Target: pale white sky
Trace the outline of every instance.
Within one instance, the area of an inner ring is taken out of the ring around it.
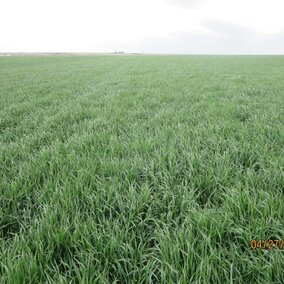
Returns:
[[[284,0],[100,0],[0,0],[0,52],[112,52],[116,50],[123,50],[127,52],[166,53],[256,54],[284,54]]]

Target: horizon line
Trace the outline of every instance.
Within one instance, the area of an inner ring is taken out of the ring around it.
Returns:
[[[115,52],[73,52],[57,51],[47,52],[49,51],[43,52],[39,51],[33,52],[11,52],[7,51],[3,52],[0,51],[0,56],[17,56],[32,55],[36,56],[41,55],[114,55],[118,56],[129,55],[189,55],[220,56],[283,56],[284,54],[284,53],[278,53],[280,54],[274,53],[167,53],[135,52],[113,51]]]

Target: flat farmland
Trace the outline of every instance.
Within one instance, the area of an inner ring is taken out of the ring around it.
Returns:
[[[0,283],[278,283],[284,282],[284,85],[284,56],[156,56],[152,55],[94,56],[13,56],[0,58]]]

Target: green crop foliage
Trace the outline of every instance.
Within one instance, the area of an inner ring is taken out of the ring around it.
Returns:
[[[0,58],[0,283],[241,283],[284,283],[284,251],[279,249],[251,249],[251,240],[284,239],[284,171],[284,56],[123,56],[20,56]]]

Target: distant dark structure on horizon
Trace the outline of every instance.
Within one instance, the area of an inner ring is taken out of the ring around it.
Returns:
[[[123,51],[114,51],[114,54],[125,54],[125,52]]]

